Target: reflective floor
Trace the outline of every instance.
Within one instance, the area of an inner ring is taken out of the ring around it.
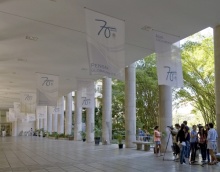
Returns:
[[[165,171],[170,172],[178,171],[191,172],[220,172],[220,164],[209,166],[205,164],[203,168],[201,165],[180,165],[179,162],[169,161],[167,160],[172,160],[171,154],[166,154],[164,162],[162,157],[156,157],[152,151],[147,152],[129,148],[118,149],[118,145],[103,145],[95,146],[94,143],[87,143],[80,141],[58,140],[53,140],[45,138],[26,136],[22,136],[18,137],[0,137],[0,172],[16,171],[25,172],[104,172],[144,172],[161,172]]]

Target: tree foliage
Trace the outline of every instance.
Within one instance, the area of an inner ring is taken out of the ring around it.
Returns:
[[[184,82],[184,88],[176,90],[176,100],[178,100],[178,103],[190,103],[194,108],[192,113],[196,113],[200,112],[204,118],[205,124],[210,122],[215,123],[215,103],[214,80],[214,58],[213,45],[213,41],[212,37],[204,38],[198,35],[197,41],[187,41],[182,47],[182,62]]]
[[[156,65],[156,61],[155,54],[152,54],[137,63],[136,74],[136,88],[137,96],[136,100],[137,114],[137,126],[143,128],[150,130],[156,125],[157,125],[158,119],[159,96],[159,89],[157,80]]]
[[[158,102],[159,100],[156,69],[156,64],[155,55],[152,55],[142,60],[137,62],[136,73],[136,123],[137,121],[136,126],[138,128],[142,128],[150,130],[157,124],[158,118]],[[112,110],[113,124],[113,130],[120,130],[120,131],[124,130],[124,126],[125,120],[124,115],[125,99],[124,101],[125,96],[124,89],[124,83],[119,81],[115,80],[113,84]]]

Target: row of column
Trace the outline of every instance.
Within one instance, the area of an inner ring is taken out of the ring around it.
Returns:
[[[136,73],[135,64],[133,64],[125,68],[125,129],[126,133],[125,140],[125,147],[134,147],[134,144],[132,142],[136,140]],[[110,144],[112,136],[112,78],[103,78],[102,107],[102,143]],[[167,86],[160,86],[160,128],[166,128],[166,126],[172,124],[172,107],[171,88]],[[37,123],[38,128],[47,128],[47,131],[51,133],[52,132],[64,133],[64,113],[60,114],[54,113],[53,108],[49,107],[47,109],[48,114],[46,119],[40,119]],[[82,108],[80,104],[81,96],[80,89],[75,94],[74,129],[74,140],[76,141],[82,139],[80,133],[82,130]],[[87,108],[86,113],[86,138],[87,142],[94,142],[94,108]],[[65,130],[65,134],[72,134],[72,93],[69,93],[66,97],[66,101]],[[61,97],[58,101],[58,106],[62,108],[59,112],[64,112],[63,106],[64,98],[65,97]]]
[[[126,138],[125,142],[126,147],[132,147],[134,146],[132,142],[136,139],[136,80],[135,65],[133,64],[125,68],[125,122]],[[103,78],[103,99],[102,106],[103,104],[102,116],[102,142],[108,144],[109,144],[112,137],[112,108],[111,110],[112,102],[112,87],[111,82],[113,81],[109,78]],[[172,124],[172,96],[171,87],[163,85],[159,86],[159,126],[161,130],[165,130],[166,128]],[[220,66],[220,26],[214,27],[214,43],[215,65],[215,80],[216,102],[216,111],[217,131],[220,136],[220,71],[217,66]],[[48,118],[43,120],[39,120],[39,126],[40,128],[44,126],[44,129],[47,125],[48,131],[58,130],[58,132],[63,133],[63,126],[64,120],[62,115],[58,117],[56,114],[52,114],[49,109],[48,114]],[[79,104],[81,92],[75,92],[75,103],[74,126],[74,140],[81,140],[80,132],[82,129],[82,109]],[[87,142],[91,142],[94,141],[94,108],[87,108],[86,115],[86,124]],[[68,93],[66,100],[66,111],[65,130],[65,134],[71,134],[72,124],[72,94]],[[162,145],[171,144],[167,142],[168,138],[168,134],[162,141]],[[220,139],[218,142],[218,148],[220,151]],[[58,100],[62,102],[64,100]],[[167,147],[170,148],[170,146]]]

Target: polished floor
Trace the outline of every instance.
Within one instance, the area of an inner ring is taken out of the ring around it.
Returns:
[[[172,160],[171,154],[166,154],[165,158],[155,156],[152,151],[147,152],[129,148],[119,149],[116,147],[119,145],[103,145],[95,146],[94,143],[87,143],[80,141],[58,140],[53,140],[45,138],[26,136],[21,136],[17,137],[0,137],[0,172],[18,171],[21,172],[164,172],[162,171],[169,172],[180,171],[189,172],[220,172],[220,164],[209,166],[205,164],[203,168],[201,165],[181,165],[177,162],[167,160]]]

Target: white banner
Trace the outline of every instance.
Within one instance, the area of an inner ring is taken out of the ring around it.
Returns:
[[[45,74],[37,73],[37,104],[40,106],[55,106],[57,105],[58,93],[58,76]]]
[[[25,92],[27,93],[22,93],[20,94],[21,104],[20,111],[26,113],[35,113],[36,105],[36,93],[31,93]]]
[[[36,121],[36,119],[35,114],[29,113],[27,113],[27,121],[29,122]]]
[[[59,114],[60,112],[60,108],[55,106],[48,106],[49,110],[49,112],[52,112],[52,114]]]
[[[15,115],[14,108],[9,108],[9,112],[8,119],[9,122],[17,121],[17,119]]]
[[[123,72],[121,72],[125,67],[125,22],[96,12],[86,9],[85,8],[86,18],[86,29],[87,35],[88,53],[90,64],[90,71],[91,75],[98,75],[107,76],[113,78],[121,79]]]
[[[14,102],[14,109],[15,113],[20,113],[21,105],[21,103],[19,102]]]
[[[43,119],[47,118],[47,107],[45,106],[37,106],[36,111],[37,116],[36,114],[37,118],[38,119]]]
[[[79,90],[79,94],[81,92],[82,94],[77,96],[81,96],[81,100],[79,106],[85,108],[95,107],[94,106],[94,81],[88,80],[77,80],[77,90]]]
[[[178,42],[174,43],[177,39],[177,37],[163,33],[154,31],[155,45],[155,49],[157,57],[157,64],[158,84],[161,85],[165,85],[177,87],[183,87],[183,80],[182,67],[180,53],[180,43]]]

